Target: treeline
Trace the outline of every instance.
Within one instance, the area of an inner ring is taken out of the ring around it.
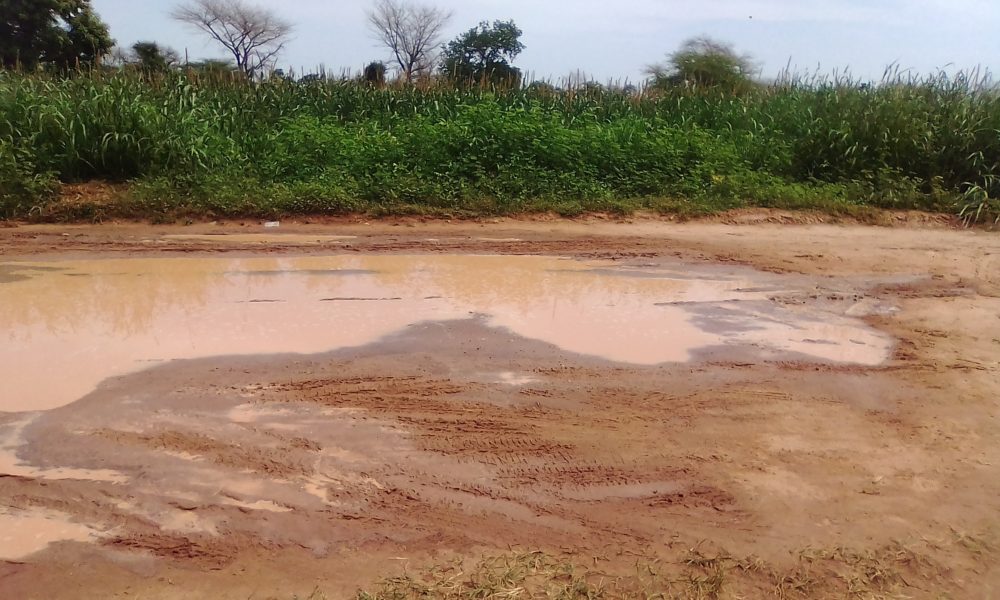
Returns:
[[[138,71],[147,75],[177,71],[237,74],[255,82],[270,78],[295,79],[295,74],[275,68],[287,43],[292,39],[294,25],[275,12],[245,0],[180,0],[168,16],[200,33],[229,57],[191,62],[187,57],[156,41],[140,41],[127,48],[116,46],[108,29],[87,0],[0,0],[0,61],[7,70],[69,74],[90,69]],[[360,79],[371,85],[446,83],[459,87],[474,85],[497,87],[519,87],[526,84],[521,70],[513,64],[525,48],[522,30],[511,20],[479,23],[445,44],[442,37],[453,16],[448,10],[406,0],[375,0],[367,13],[367,28],[382,45],[390,61],[374,60],[360,70]],[[688,41],[664,63],[648,66],[648,84],[655,87],[712,87],[738,93],[753,86],[754,65],[751,57],[737,54],[731,46],[704,37]],[[307,81],[326,78],[325,73],[299,74],[298,78]]]

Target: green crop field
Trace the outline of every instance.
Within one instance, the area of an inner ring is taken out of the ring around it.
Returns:
[[[744,206],[807,208],[850,214],[878,208],[921,209],[958,213],[971,221],[993,221],[1000,212],[1000,91],[980,77],[964,75],[892,80],[871,86],[845,81],[811,80],[758,86],[737,94],[709,90],[629,91],[593,86],[563,90],[544,85],[510,90],[460,89],[450,86],[370,87],[356,81],[291,82],[277,79],[262,83],[178,72],[146,77],[136,73],[84,73],[63,77],[0,71],[0,218],[87,218],[101,215],[170,218],[182,215],[268,217],[292,214],[393,213],[476,215],[552,211],[560,213],[656,211],[697,214]],[[124,183],[111,204],[59,209],[60,184],[95,181]]]

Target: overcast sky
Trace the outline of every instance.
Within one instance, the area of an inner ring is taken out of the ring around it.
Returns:
[[[765,77],[773,77],[789,62],[801,72],[845,70],[863,78],[878,78],[890,62],[923,73],[945,68],[982,66],[1000,72],[1000,0],[477,0],[436,0],[435,4],[455,11],[446,36],[450,38],[483,20],[512,19],[523,29],[527,49],[515,63],[536,78],[559,78],[579,69],[598,81],[640,79],[645,66],[660,59],[687,38],[705,34],[731,43],[757,60]],[[278,65],[312,72],[321,64],[331,71],[360,68],[369,60],[389,58],[365,29],[365,12],[371,0],[256,0],[295,24],[295,35]],[[169,19],[167,12],[181,0],[91,0],[120,46],[128,46],[139,40],[155,41],[189,53],[191,59],[224,56],[211,42]]]

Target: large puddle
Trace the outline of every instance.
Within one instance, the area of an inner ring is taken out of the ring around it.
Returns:
[[[314,353],[369,343],[418,322],[478,318],[522,336],[545,341],[571,352],[641,365],[688,361],[701,351],[730,347],[748,348],[767,357],[783,356],[874,365],[887,359],[892,340],[857,320],[808,306],[784,307],[767,300],[793,280],[751,271],[690,267],[620,267],[611,263],[528,256],[407,256],[383,255],[279,258],[171,258],[5,263],[0,269],[0,411],[14,412],[49,409],[70,403],[94,389],[104,379],[174,359],[261,353]]]

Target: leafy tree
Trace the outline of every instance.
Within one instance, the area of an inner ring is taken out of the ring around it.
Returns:
[[[754,84],[752,77],[755,68],[751,56],[738,54],[731,45],[705,37],[698,37],[684,42],[679,50],[669,55],[666,63],[654,65],[647,69],[653,86],[662,89],[678,87],[709,88],[717,88],[734,93],[749,90]]]
[[[459,81],[469,81],[501,83],[519,83],[522,72],[510,64],[526,48],[520,40],[523,32],[513,21],[496,21],[491,24],[486,21],[469,30],[447,45],[443,57],[441,69],[448,76]]]
[[[178,54],[173,50],[168,48],[164,48],[153,42],[137,42],[132,47],[134,63],[146,74],[165,72],[175,67],[180,62]]]
[[[381,87],[385,84],[387,68],[386,63],[379,61],[374,61],[366,66],[363,73],[363,80],[369,85],[375,87]]]
[[[93,10],[89,0],[0,0],[0,58],[4,67],[12,68],[18,65],[31,70],[42,64],[50,64],[64,68],[84,64],[92,64],[115,45],[107,27]]]

